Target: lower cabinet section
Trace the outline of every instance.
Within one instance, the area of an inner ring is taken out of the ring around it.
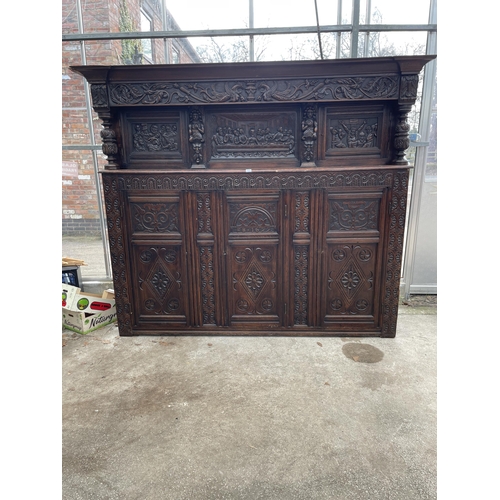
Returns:
[[[357,335],[394,336],[395,332],[406,198],[406,170],[389,169],[372,173],[339,173],[325,186],[316,186],[313,178],[295,179],[299,186],[268,188],[232,184],[233,188],[204,189],[186,175],[185,189],[173,189],[175,182],[140,174],[107,172],[103,175],[120,335],[158,334],[299,335]]]

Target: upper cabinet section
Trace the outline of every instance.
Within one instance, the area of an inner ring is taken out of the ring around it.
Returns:
[[[405,151],[409,145],[407,116],[416,99],[419,75],[425,64],[436,56],[404,56],[382,58],[287,62],[134,66],[80,66],[71,68],[85,77],[90,84],[93,106],[103,122],[102,138],[103,152],[108,158],[108,169],[132,168],[136,169],[237,168],[325,167],[392,164],[406,165]]]

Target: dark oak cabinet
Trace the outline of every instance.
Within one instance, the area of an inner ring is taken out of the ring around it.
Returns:
[[[408,164],[404,155],[409,143],[407,115],[416,99],[419,72],[434,55],[383,58],[301,62],[149,66],[84,66],[72,68],[90,81],[93,106],[103,123],[102,138],[107,165],[102,174],[120,335],[169,334],[395,336],[396,328],[408,182]]]

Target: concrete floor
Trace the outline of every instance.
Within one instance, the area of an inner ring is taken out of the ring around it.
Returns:
[[[436,499],[436,305],[401,306],[396,339],[217,337],[119,337],[116,325],[108,326],[84,336],[63,329],[62,369],[63,431],[63,500],[223,500],[352,500],[419,500]]]

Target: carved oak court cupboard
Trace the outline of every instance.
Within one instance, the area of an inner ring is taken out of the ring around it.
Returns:
[[[108,160],[102,176],[120,335],[167,334],[395,336],[408,183],[408,163],[404,154],[409,145],[408,114],[416,99],[419,73],[434,56],[408,56],[383,58],[260,63],[124,66],[73,66],[90,83],[93,106],[102,121],[102,149]]]

